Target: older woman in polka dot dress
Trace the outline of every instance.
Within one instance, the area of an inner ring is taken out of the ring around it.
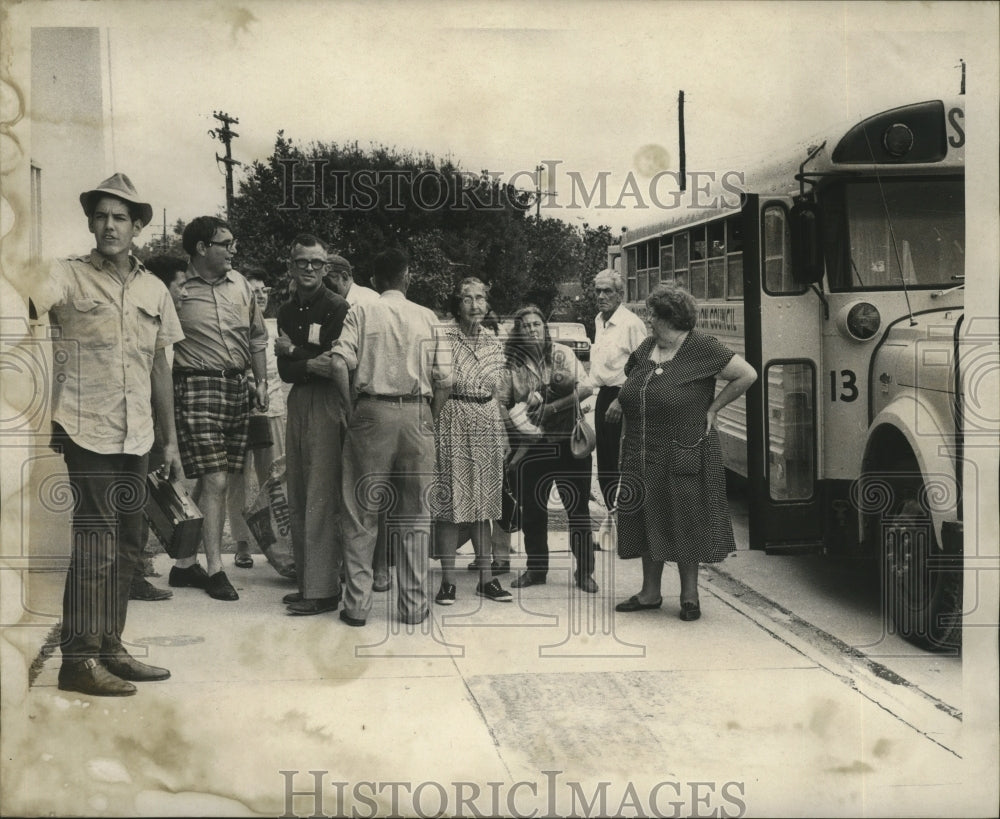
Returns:
[[[620,558],[642,558],[643,586],[637,594],[615,607],[620,613],[659,608],[662,602],[660,588],[664,561],[676,562],[680,577],[681,620],[690,621],[700,617],[697,583],[699,562],[721,562],[735,547],[725,488],[724,468],[715,421],[720,410],[745,392],[756,379],[756,370],[713,337],[696,331],[697,305],[692,295],[674,285],[662,285],[647,297],[651,334],[631,355],[625,367],[627,378],[618,398],[619,408],[612,404],[607,413],[623,412],[625,422],[618,515],[618,549]],[[716,396],[716,380],[727,382]]]

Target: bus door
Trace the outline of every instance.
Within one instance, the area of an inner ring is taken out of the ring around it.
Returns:
[[[822,365],[823,303],[813,290],[795,281],[792,271],[789,214],[790,202],[748,196],[744,210],[744,236],[756,238],[756,247],[746,247],[744,272],[746,359],[758,371],[758,380],[747,394],[747,426],[750,547],[773,552],[813,551],[821,547],[824,518],[818,482],[820,423],[818,399]]]

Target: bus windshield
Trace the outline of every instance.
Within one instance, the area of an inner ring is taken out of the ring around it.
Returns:
[[[905,285],[909,287],[952,287],[964,280],[964,186],[961,179],[937,179],[846,182],[842,190],[838,218],[834,219],[840,252],[831,267],[830,285],[832,290],[896,289]]]

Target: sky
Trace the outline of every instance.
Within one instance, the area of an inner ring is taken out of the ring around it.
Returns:
[[[958,95],[959,62],[984,35],[975,4],[567,2],[532,3],[248,2],[243,4],[98,0],[86,3],[30,2],[17,6],[18,18],[34,25],[93,25],[105,29],[109,50],[114,169],[126,170],[154,206],[158,224],[166,207],[168,224],[225,207],[224,175],[214,156],[223,146],[209,137],[215,109],[239,117],[232,154],[246,166],[269,155],[279,128],[299,144],[313,141],[378,143],[449,158],[469,171],[531,172],[539,162],[556,163],[544,212],[573,222],[635,227],[664,217],[657,208],[570,208],[573,172],[590,188],[601,172],[608,172],[608,205],[615,204],[630,171],[644,185],[650,168],[635,157],[644,146],[657,146],[658,168],[677,170],[677,94],[684,89],[688,170],[724,172],[790,149],[823,128],[902,103]],[[69,232],[65,241],[80,241],[80,233]]]

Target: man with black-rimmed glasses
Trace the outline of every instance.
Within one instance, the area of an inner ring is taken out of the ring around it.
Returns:
[[[251,397],[262,412],[268,405],[265,352],[268,332],[248,281],[231,266],[237,243],[227,222],[213,216],[200,216],[187,225],[182,235],[183,246],[191,261],[175,302],[185,338],[174,346],[174,403],[178,442],[186,476],[199,479],[194,496],[204,516],[203,537],[208,572],[197,561],[197,556],[178,560],[168,576],[170,586],[203,588],[214,599],[233,601],[239,597],[222,568],[221,547],[229,473],[241,473],[245,464]],[[245,372],[252,367],[255,384],[251,389]]]
[[[279,308],[275,350],[281,379],[293,385],[288,396],[285,444],[288,500],[298,590],[282,598],[291,615],[313,615],[338,609],[341,597],[340,578],[343,561],[340,514],[342,439],[345,411],[333,379],[332,363],[326,354],[340,335],[349,307],[347,301],[324,286],[323,277],[327,264],[327,248],[321,240],[309,234],[300,234],[291,243],[288,270],[295,287],[294,294]]]

